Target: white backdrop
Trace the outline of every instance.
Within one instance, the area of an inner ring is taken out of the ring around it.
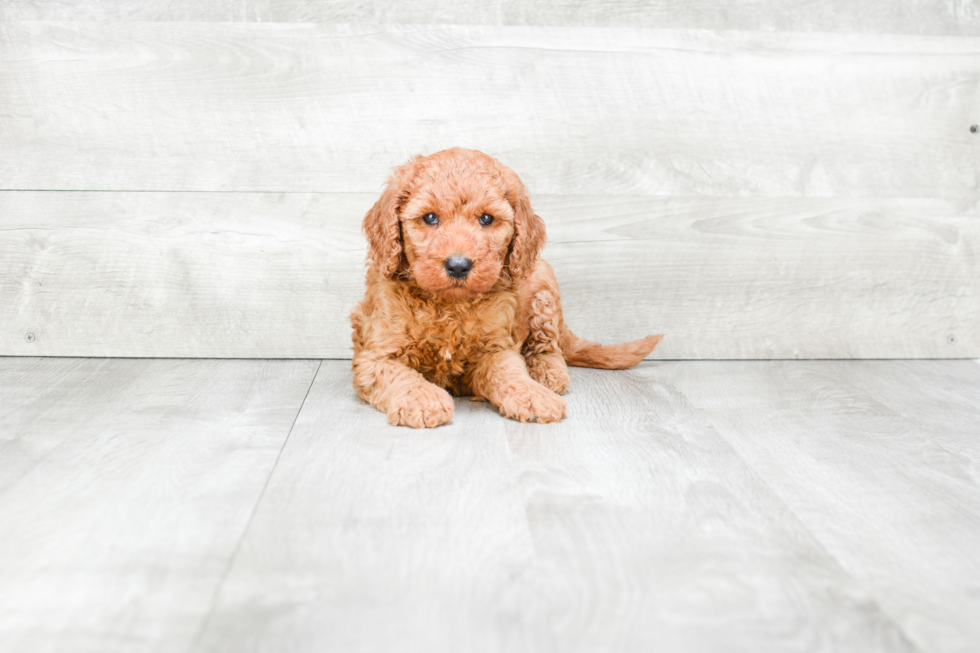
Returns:
[[[609,342],[666,332],[654,358],[980,357],[980,225],[977,206],[980,105],[980,11],[975,3],[842,3],[675,3],[432,3],[177,2],[13,2],[0,4],[0,355],[267,357],[349,357],[348,313],[362,292],[364,244],[358,225],[391,168],[411,155],[458,145],[483,149],[518,171],[550,231],[545,255],[559,274],[568,322],[583,337]]]

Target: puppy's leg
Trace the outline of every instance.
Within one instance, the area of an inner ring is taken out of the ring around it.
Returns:
[[[558,296],[549,289],[545,288],[535,293],[531,299],[527,314],[529,333],[522,350],[529,374],[532,378],[558,394],[564,394],[569,384],[569,373],[560,346],[561,312]]]
[[[355,354],[353,362],[354,385],[359,396],[386,414],[390,424],[397,426],[403,425],[415,428],[433,427],[448,423],[454,415],[454,402],[448,392],[426,380],[419,372],[391,358],[368,351],[362,351]]]
[[[568,369],[560,346],[562,321],[562,313],[557,281],[551,266],[540,260],[529,279],[525,281],[521,289],[521,302],[528,328],[528,335],[524,343],[522,350],[530,376],[553,391],[562,394],[567,390],[569,383]]]
[[[564,400],[554,392],[530,377],[524,359],[516,351],[504,350],[487,355],[476,366],[473,373],[471,383],[473,390],[493,403],[504,416],[523,422],[534,421],[543,423],[560,421],[566,414],[566,405]]]

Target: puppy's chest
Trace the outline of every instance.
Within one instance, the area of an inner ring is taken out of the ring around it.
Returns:
[[[483,306],[468,311],[466,307],[435,309],[417,312],[414,320],[407,330],[408,342],[405,352],[406,361],[430,380],[445,387],[454,386],[481,357],[493,351],[512,346],[512,334],[507,325],[507,315],[500,316],[501,309],[508,314],[506,305],[495,309]]]
[[[475,360],[481,350],[481,340],[478,335],[448,324],[442,324],[437,327],[427,329],[422,325],[417,333],[410,334],[412,344],[408,347],[410,351],[418,360],[419,369],[424,371],[437,369],[450,376],[456,376],[464,373],[467,365]]]

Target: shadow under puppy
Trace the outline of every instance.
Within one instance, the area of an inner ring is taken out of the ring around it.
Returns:
[[[449,423],[455,410],[451,394],[489,400],[503,415],[520,421],[555,422],[566,416],[566,405],[561,396],[569,384],[567,365],[612,369],[632,368],[654,349],[663,336],[651,336],[625,344],[605,346],[578,339],[563,322],[558,284],[551,266],[538,256],[545,242],[545,225],[531,207],[528,192],[516,174],[493,158],[478,151],[455,148],[427,156],[418,156],[394,170],[382,195],[362,220],[369,247],[365,297],[352,313],[354,386],[359,396],[387,414],[390,424],[421,428]]]

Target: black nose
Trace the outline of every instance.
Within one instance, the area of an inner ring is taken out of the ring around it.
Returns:
[[[464,279],[472,268],[472,261],[464,256],[456,254],[451,256],[444,261],[444,266],[448,275],[455,279]]]

